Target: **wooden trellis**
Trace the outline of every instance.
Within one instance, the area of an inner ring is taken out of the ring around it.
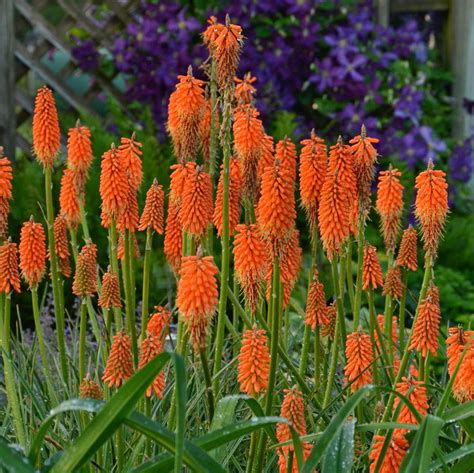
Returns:
[[[69,80],[80,68],[70,53],[71,47],[67,33],[73,27],[81,27],[101,46],[110,48],[112,35],[126,26],[130,12],[139,0],[131,0],[120,2],[109,0],[105,2],[111,14],[104,24],[98,25],[92,14],[94,5],[94,1],[48,0],[0,0],[0,89],[0,140],[9,156],[13,157],[15,145],[29,153],[31,149],[30,139],[21,132],[24,121],[30,121],[34,103],[34,89],[31,85],[31,74],[37,76],[59,94],[66,105],[78,113],[85,112],[94,115],[94,111],[88,104],[103,91],[114,98],[127,114],[126,100],[114,83],[115,77],[108,77],[99,71],[88,72],[91,79],[85,93],[79,94],[68,85]],[[61,51],[68,59],[67,63],[57,71],[53,71],[43,60],[50,51]],[[62,16],[53,23],[47,16],[48,7],[53,4],[57,5]]]

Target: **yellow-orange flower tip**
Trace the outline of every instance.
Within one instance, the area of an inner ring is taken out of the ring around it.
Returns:
[[[129,183],[135,191],[139,188],[143,177],[141,156],[142,154],[141,148],[142,144],[135,139],[135,132],[133,132],[131,138],[121,137],[121,143],[119,147],[119,152],[129,180]]]
[[[383,282],[382,271],[377,255],[377,251],[375,246],[366,243],[364,247],[363,265],[362,280],[362,287],[364,291],[370,289],[375,290],[378,286],[383,286]]]
[[[436,257],[438,247],[442,234],[446,218],[449,210],[448,205],[448,185],[445,178],[446,175],[444,171],[435,169],[432,161],[430,159],[427,169],[419,174],[416,178],[415,187],[417,191],[415,203],[415,215],[420,225],[426,256],[432,260]]]
[[[111,348],[102,379],[108,386],[109,388],[118,387],[132,375],[133,369],[133,363],[130,337],[122,330],[114,336]]]
[[[163,306],[155,306],[154,311],[151,315],[149,320],[147,324],[147,332],[159,337],[163,344],[165,339],[168,334],[171,320],[171,312]]]
[[[371,185],[374,175],[374,167],[377,160],[377,152],[374,145],[380,141],[376,138],[367,137],[365,125],[362,125],[360,134],[349,141],[350,145],[350,151],[354,157],[354,165],[357,182],[357,188],[362,211],[363,210],[366,215],[370,208],[371,196]]]
[[[408,269],[412,271],[416,271],[418,267],[417,258],[417,234],[416,229],[410,225],[406,230],[404,230],[396,262],[398,266]]]
[[[59,269],[61,273],[65,278],[69,278],[71,275],[70,252],[69,247],[67,231],[67,224],[66,220],[64,216],[60,214],[55,217],[53,229],[55,246],[55,251],[58,261]],[[48,257],[50,257],[49,252],[48,253]]]
[[[302,147],[300,157],[300,166],[299,171],[301,204],[305,210],[312,230],[316,229],[318,212],[318,206],[320,195],[326,174],[327,166],[327,150],[323,140],[317,136],[313,130],[309,138],[301,141]]]
[[[454,372],[462,354],[468,343],[470,344],[462,360],[454,380],[452,391],[454,396],[458,402],[462,403],[474,400],[474,331],[470,330],[464,331],[462,327],[456,328],[452,326],[449,330],[449,335],[446,340],[447,348],[448,372],[451,378],[454,376]]]
[[[120,284],[119,279],[117,274],[113,272],[109,265],[107,272],[103,274],[102,284],[102,288],[98,302],[99,306],[107,309],[114,308],[121,308]]]
[[[400,223],[403,210],[403,193],[404,189],[399,179],[401,173],[390,165],[388,170],[380,172],[377,193],[376,208],[381,220],[381,228],[385,246],[388,253],[394,253],[400,230]]]
[[[399,429],[395,429],[384,456],[379,469],[379,473],[396,473],[398,472],[409,447],[409,443],[405,438],[404,433]],[[374,473],[385,441],[385,436],[377,435],[374,438],[373,446],[369,456],[371,461],[370,468],[370,473]]]
[[[243,292],[252,313],[255,311],[256,305],[260,297],[261,286],[265,276],[268,264],[268,257],[265,244],[259,231],[258,225],[254,224],[240,224],[235,227],[236,232],[233,251],[234,257],[234,268],[236,277],[243,290]]]
[[[214,44],[221,31],[225,28],[222,24],[218,22],[217,18],[211,15],[207,21],[208,25],[205,31],[202,33],[203,41],[212,53],[213,47],[214,49]]]
[[[98,383],[91,379],[88,373],[87,376],[81,381],[79,389],[79,397],[88,399],[103,400],[103,392]]]
[[[233,132],[234,136],[234,148],[240,164],[244,190],[244,194],[253,200],[257,197],[258,183],[258,165],[263,149],[264,128],[259,116],[259,112],[251,105],[244,105],[237,108],[234,114]]]
[[[172,139],[174,150],[179,162],[184,162],[195,159],[196,153],[200,145],[200,140],[201,136],[200,131],[201,121],[205,112],[206,105],[206,101],[203,88],[204,82],[193,77],[191,66],[189,66],[187,75],[179,75],[175,91],[170,95],[168,109],[168,118],[167,127]]]
[[[280,416],[288,419],[300,436],[306,435],[307,431],[306,426],[302,393],[298,391],[296,387],[284,390],[284,397],[280,412]],[[278,461],[280,473],[286,473],[289,467],[292,473],[298,473],[298,467],[293,454],[293,462],[291,466],[287,464],[290,458],[290,453],[294,452],[293,444],[289,444],[277,449]],[[289,424],[278,424],[276,433],[278,442],[282,443],[292,439]],[[310,453],[312,445],[307,442],[303,442],[303,457],[306,460]]]
[[[29,221],[24,223],[21,229],[19,249],[20,257],[20,267],[23,278],[28,284],[30,289],[36,286],[41,280],[45,272],[47,251],[46,248],[46,239],[43,227],[40,223],[36,223],[31,215]]]
[[[294,191],[294,182],[291,176],[291,172],[286,168],[276,159],[274,165],[266,168],[261,180],[261,194],[258,202],[257,215],[257,221],[265,239],[273,241],[284,240],[290,236],[295,224],[296,215]]]
[[[75,295],[79,297],[92,296],[97,292],[96,275],[97,267],[96,258],[97,252],[97,248],[95,244],[90,242],[83,246],[78,256],[72,290]]]
[[[70,169],[65,169],[62,177],[59,197],[60,213],[65,219],[68,227],[75,229],[81,220],[80,207],[77,188],[74,179],[74,172]]]
[[[351,391],[356,392],[359,388],[372,382],[372,374],[373,352],[371,339],[369,335],[360,330],[359,331],[348,334],[345,348],[346,360],[346,364],[344,369],[346,381],[350,384]]]
[[[164,210],[164,192],[162,187],[155,178],[146,195],[145,206],[140,219],[138,230],[142,231],[144,230],[151,229],[159,234],[163,234]]]
[[[441,313],[439,301],[439,291],[431,280],[425,298],[421,301],[418,312],[418,316],[416,319],[411,340],[410,349],[414,349],[420,353],[424,359],[430,353],[436,357],[438,346],[439,327],[441,318]]]
[[[212,256],[189,256],[183,257],[181,265],[176,302],[179,311],[190,334],[193,346],[197,352],[206,346],[206,340],[211,320],[216,308],[218,300],[218,291],[216,277],[218,270],[215,264]]]
[[[85,185],[89,169],[93,159],[91,137],[90,129],[81,125],[79,119],[78,119],[75,127],[69,129],[68,133],[67,150],[67,166],[72,170],[75,184],[77,188],[80,197],[82,198],[85,190]]]
[[[108,218],[102,219],[106,226],[110,225],[111,219],[113,218],[117,219],[127,204],[129,196],[129,185],[126,170],[120,155],[114,144],[112,144],[110,150],[106,151],[102,156],[99,190],[102,202],[102,214]]]
[[[326,300],[324,286],[319,280],[317,270],[315,269],[310,285],[308,293],[305,316],[305,323],[310,326],[314,330],[318,326],[328,325],[329,321],[327,312]]]
[[[386,275],[383,287],[383,295],[385,296],[389,295],[396,300],[400,300],[403,294],[404,289],[404,285],[402,280],[400,267],[394,266],[389,269]]]
[[[228,210],[229,233],[232,235],[236,226],[239,222],[241,210],[242,192],[243,186],[241,173],[239,165],[236,159],[232,157],[230,161],[230,166]],[[223,225],[223,187],[224,173],[222,166],[217,189],[215,205],[213,217],[213,222],[217,230],[218,235],[222,237]]]
[[[16,243],[12,242],[9,237],[0,247],[0,293],[10,294],[13,290],[19,293],[21,292],[18,264],[18,251]]]
[[[411,376],[403,377],[401,381],[396,386],[396,391],[402,395],[406,396],[421,417],[422,418],[428,413],[429,405],[427,395],[427,390],[424,385],[424,381],[415,379]],[[413,412],[407,407],[405,403],[401,403],[403,404],[399,413],[397,420],[400,423],[417,425],[418,422]],[[400,398],[397,396],[393,407],[395,411],[400,402]],[[408,430],[402,429],[404,431]]]
[[[168,203],[168,211],[164,239],[164,253],[168,262],[175,272],[179,270],[181,264],[182,252],[182,229],[179,217],[179,205],[175,200],[171,199],[171,194]]]
[[[251,104],[256,93],[256,89],[253,85],[257,79],[249,72],[247,72],[242,79],[235,77],[234,82],[236,83],[235,92],[235,97],[238,104]]]
[[[233,86],[233,79],[235,75],[243,42],[242,28],[238,25],[230,23],[230,19],[227,14],[225,25],[222,25],[217,36],[212,43],[212,53],[217,66],[217,79],[219,87],[222,90]]]
[[[139,371],[142,368],[163,351],[163,349],[160,337],[152,334],[148,333],[146,337],[141,344],[140,356],[138,366]],[[146,397],[151,397],[153,391],[159,399],[162,399],[165,386],[165,373],[163,368],[146,391]]]
[[[238,380],[241,392],[244,392],[251,396],[255,396],[267,389],[270,364],[270,354],[267,345],[267,338],[263,329],[258,329],[255,325],[252,329],[245,331],[243,335],[242,345],[238,359]]]
[[[52,91],[45,86],[38,89],[36,97],[33,118],[33,148],[35,156],[44,168],[51,168],[58,153],[60,148],[60,131],[58,117],[55,102]]]
[[[190,162],[186,164],[187,170],[185,188],[183,193],[182,202],[180,210],[180,219],[183,230],[197,237],[201,237],[205,235],[208,225],[212,223],[213,213],[213,208],[212,187],[210,175],[194,162]]]

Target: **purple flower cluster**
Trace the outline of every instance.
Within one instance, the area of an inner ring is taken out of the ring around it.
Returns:
[[[141,0],[126,29],[113,39],[113,66],[126,77],[127,94],[130,99],[150,106],[160,134],[164,135],[168,99],[179,75],[191,64],[198,76],[203,74],[198,69],[208,54],[201,42],[200,35],[209,16],[214,15],[222,22],[227,12],[233,22],[242,26],[246,40],[239,67],[239,76],[250,70],[257,78],[257,105],[268,126],[281,109],[296,114],[301,129],[323,130],[330,139],[342,132],[346,136],[357,134],[363,122],[371,135],[381,139],[380,154],[398,158],[411,169],[426,165],[429,159],[448,158],[448,144],[439,138],[449,138],[448,117],[443,123],[431,121],[425,112],[425,105],[434,99],[429,77],[430,65],[428,39],[437,25],[436,16],[414,16],[393,19],[393,25],[387,28],[378,26],[372,0],[330,2],[319,0],[245,0],[221,3],[210,9],[198,10],[185,7],[177,0]],[[473,170],[466,157],[468,144],[457,146],[449,164],[452,179],[466,182]],[[86,71],[99,65],[98,54],[90,40],[81,40],[73,52]]]

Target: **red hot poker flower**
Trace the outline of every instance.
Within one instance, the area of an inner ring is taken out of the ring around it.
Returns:
[[[8,238],[0,247],[0,293],[8,294],[14,290],[19,293],[21,292],[19,272],[18,269],[18,254],[17,245]]]
[[[45,272],[46,260],[46,239],[43,227],[40,223],[35,223],[32,216],[30,220],[24,223],[21,230],[19,250],[20,256],[20,268],[22,272],[22,276],[29,285],[30,289],[36,286],[41,280]]]

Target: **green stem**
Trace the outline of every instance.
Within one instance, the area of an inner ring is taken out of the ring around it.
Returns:
[[[391,295],[387,294],[385,299],[384,320],[384,331],[388,346],[388,351],[389,359],[392,364],[393,361],[393,348],[392,329],[393,323],[392,319],[393,307],[393,300]],[[393,262],[393,254],[391,251],[388,255],[388,267],[387,271],[389,271],[392,266]]]
[[[35,328],[35,332],[38,342],[39,349],[48,391],[51,403],[55,403],[57,400],[56,392],[53,386],[52,378],[50,368],[50,360],[47,353],[40,317],[37,289],[37,284],[35,286],[31,288],[32,304],[33,313]]]
[[[400,352],[403,352],[405,345],[405,325],[406,303],[407,296],[408,288],[407,290],[408,275],[408,271],[406,268],[402,268],[402,277],[403,291],[402,296],[400,301],[399,314],[399,340]]]
[[[224,108],[223,123],[224,136],[223,141],[223,193],[222,216],[222,228],[221,245],[222,249],[221,270],[220,293],[218,312],[218,318],[216,332],[216,340],[214,354],[214,367],[213,371],[214,379],[213,387],[215,396],[217,399],[220,385],[219,377],[215,375],[221,370],[222,362],[222,354],[224,342],[224,337],[225,321],[227,301],[227,291],[229,275],[230,250],[229,225],[229,195],[230,173],[230,159],[232,151],[231,146],[231,104],[232,100],[231,95],[231,90],[226,91]]]
[[[13,424],[17,441],[22,447],[26,447],[26,436],[24,426],[22,419],[20,404],[16,389],[12,359],[12,354],[10,348],[10,323],[4,323],[10,320],[10,315],[7,313],[10,309],[10,305],[7,301],[11,298],[11,294],[1,294],[0,303],[0,345],[2,353],[4,370],[4,380],[8,404],[11,406],[13,420]]]
[[[362,211],[359,217],[358,230],[358,234],[357,271],[356,288],[354,298],[354,320],[353,331],[357,331],[359,326],[360,320],[360,314],[362,291],[362,270],[363,266],[364,244],[364,219]]]
[[[63,292],[62,279],[58,269],[57,257],[55,252],[54,231],[54,213],[52,193],[52,168],[48,166],[45,170],[45,191],[46,207],[47,223],[48,243],[50,258],[50,264],[53,293],[55,312],[56,330],[61,369],[64,380],[67,382],[68,378],[68,369],[66,353],[65,338],[65,321],[63,296],[60,295]]]
[[[301,376],[304,376],[306,372],[308,356],[310,343],[311,330],[311,326],[305,323],[305,324],[302,349],[301,356],[300,367],[299,372]]]
[[[143,273],[142,303],[141,326],[141,339],[143,340],[146,336],[146,326],[148,321],[149,311],[149,295],[150,273],[151,256],[152,248],[152,242],[153,236],[152,229],[148,227],[146,237],[146,242],[144,258]]]
[[[81,200],[79,204],[80,210],[81,224],[83,232],[84,239],[87,241],[91,239],[90,236],[87,219],[87,214],[85,210],[84,204]]]
[[[337,313],[340,324],[339,328],[343,347],[345,347],[347,335],[346,334],[345,320],[343,303],[340,290],[338,273],[337,260],[334,256],[331,263],[332,267],[332,274],[333,288],[335,296],[336,301]]]
[[[124,235],[124,258],[122,261],[123,274],[125,294],[126,318],[127,322],[127,330],[131,338],[132,344],[132,351],[135,365],[138,363],[138,350],[136,328],[136,324],[133,304],[131,275],[130,272],[131,267],[130,260],[131,234],[129,230],[125,230]]]
[[[151,401],[150,397],[146,396],[145,401],[145,416],[150,419],[152,419],[152,416]],[[152,454],[152,446],[151,439],[147,437],[145,443],[145,455],[146,459],[147,459],[151,458]]]
[[[70,229],[69,231],[71,243],[72,253],[74,262],[78,261],[77,260],[78,254],[77,231],[74,229]]]
[[[273,400],[278,362],[278,352],[280,325],[279,320],[280,309],[278,305],[280,288],[280,268],[278,258],[275,258],[273,265],[273,276],[271,286],[270,317],[272,324],[272,330],[270,342],[271,355],[270,362],[269,377],[265,400],[265,416],[271,416],[273,407]],[[263,471],[263,467],[265,456],[266,433],[262,430],[259,440],[257,454],[256,471],[259,472]]]
[[[213,418],[214,414],[214,399],[212,385],[212,380],[208,362],[207,355],[205,347],[200,347],[200,355],[202,367],[206,385],[207,396],[208,400],[209,416],[209,422],[211,422]]]
[[[347,245],[347,259],[346,270],[347,286],[350,303],[351,311],[354,312],[354,298],[355,300],[354,290],[352,270],[352,238],[350,238]]]
[[[110,265],[114,273],[120,278],[118,259],[117,250],[118,245],[116,224],[113,218],[109,228],[109,257]],[[120,308],[114,308],[115,329],[117,333],[121,330],[122,326],[122,317]]]
[[[85,358],[86,344],[87,322],[87,306],[86,297],[81,298],[80,317],[80,326],[79,349],[79,383],[85,378],[86,368],[86,362]]]
[[[409,350],[410,343],[419,313],[419,309],[422,302],[425,299],[432,273],[431,259],[426,256],[424,277],[413,322],[409,337],[402,357],[397,375],[394,381],[392,389],[395,390],[396,386],[404,375],[410,356],[410,348]],[[383,417],[382,422],[387,422],[391,415],[395,398],[395,394],[391,393],[389,397]]]

